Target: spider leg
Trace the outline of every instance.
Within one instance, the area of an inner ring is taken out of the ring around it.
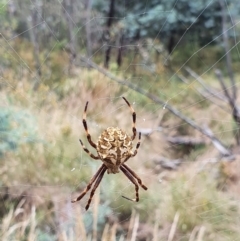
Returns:
[[[127,177],[135,186],[136,195],[136,199],[131,199],[124,196],[122,196],[123,198],[136,202],[140,201],[139,200],[139,192],[138,194],[139,187],[136,181],[129,171],[122,166],[120,166],[120,168],[122,171]]]
[[[82,120],[84,128],[86,132],[87,138],[89,142],[92,147],[96,148],[96,144],[92,141],[91,136],[88,131],[88,129],[86,119],[86,114],[88,105],[88,101],[87,100],[85,107],[83,115],[83,122]]]
[[[133,155],[130,157],[132,157],[136,156],[139,146],[140,148],[141,140],[141,132],[139,132],[139,138],[138,142],[136,146],[136,148]]]
[[[107,168],[104,164],[104,167],[101,171],[98,177],[97,178],[97,179],[91,192],[90,195],[88,202],[85,208],[87,211],[89,207],[95,192],[95,191],[99,185],[103,177],[105,172],[107,169]]]
[[[132,129],[133,133],[132,140],[134,140],[136,136],[136,113],[132,106],[130,104],[126,99],[125,97],[122,97],[125,101],[131,110],[133,119],[133,125]]]
[[[136,178],[140,186],[145,190],[149,189],[142,183],[142,181],[138,175],[129,167],[125,164],[122,164],[122,165],[132,176]]]
[[[90,157],[97,160],[97,159],[101,159],[97,156],[94,156],[84,145],[82,141],[79,139],[80,143],[82,146],[84,151],[89,154]]]
[[[106,170],[106,167],[103,163],[102,165],[98,170],[94,176],[92,178],[87,186],[81,194],[75,199],[71,201],[73,203],[78,201],[82,199],[89,190],[90,189],[92,185],[99,176],[103,170]]]

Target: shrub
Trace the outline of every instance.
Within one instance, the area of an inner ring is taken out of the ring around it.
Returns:
[[[37,131],[36,120],[31,114],[24,110],[20,110],[16,111],[11,108],[1,108],[0,111],[0,134],[1,132],[0,139],[0,155],[2,155],[6,152],[11,150],[15,150],[20,144],[35,142],[37,139]]]

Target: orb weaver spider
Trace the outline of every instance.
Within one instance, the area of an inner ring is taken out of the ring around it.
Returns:
[[[129,167],[125,163],[131,158],[137,155],[138,150],[140,146],[141,140],[141,134],[139,131],[138,141],[136,145],[134,152],[133,149],[133,141],[135,138],[137,133],[136,126],[136,114],[133,108],[130,104],[125,97],[122,97],[129,107],[132,113],[133,122],[132,126],[132,130],[133,134],[131,137],[118,127],[109,127],[103,131],[99,138],[97,143],[93,142],[89,133],[87,125],[86,116],[88,101],[86,103],[83,115],[83,124],[86,134],[88,141],[92,147],[96,149],[97,155],[92,154],[84,145],[80,138],[79,140],[81,145],[84,151],[92,158],[98,160],[100,159],[103,163],[96,173],[92,178],[89,183],[80,195],[76,199],[72,200],[72,203],[76,202],[82,199],[85,195],[91,188],[94,183],[92,191],[91,191],[89,199],[85,209],[88,210],[96,189],[99,185],[103,177],[105,172],[114,174],[119,173],[119,168],[135,186],[136,198],[132,199],[122,196],[127,199],[135,202],[139,202],[139,184],[145,191],[147,188],[142,182],[139,176]]]

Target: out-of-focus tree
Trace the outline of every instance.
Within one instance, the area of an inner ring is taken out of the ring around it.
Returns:
[[[104,65],[107,69],[108,68],[110,57],[111,49],[110,40],[110,36],[111,26],[112,26],[115,13],[115,1],[117,0],[110,0],[109,3],[109,8],[107,18],[106,24],[106,28],[104,32],[104,36],[106,40],[107,44],[106,44],[107,46],[105,54],[105,58]]]
[[[76,58],[77,54],[76,49],[76,36],[74,32],[75,25],[75,21],[72,18],[74,14],[74,0],[63,0],[63,13],[65,17],[67,25],[68,33],[69,50],[70,54],[70,57],[68,71],[69,73],[71,69],[75,58]]]
[[[217,42],[213,40],[222,33],[221,18],[221,10],[218,1],[209,1],[203,0],[195,1],[181,0],[177,1],[173,0],[160,0],[140,1],[134,0],[129,2],[116,0],[116,6],[113,23],[122,22],[124,31],[124,38],[125,42],[135,42],[140,39],[149,38],[154,40],[159,39],[168,51],[168,53],[172,53],[175,47],[180,44],[184,44],[186,45],[192,41],[200,47],[210,43],[214,45]],[[228,14],[233,19],[237,19],[240,12],[240,4],[235,0],[229,2],[227,8]],[[97,10],[107,17],[107,15],[106,1],[101,0],[99,1],[95,1],[93,5]],[[218,37],[217,40],[221,41]]]
[[[28,38],[33,43],[38,43],[38,47],[39,51],[46,50],[47,55],[55,48],[70,50],[70,63],[72,63],[78,52],[87,50],[88,56],[90,56],[105,45],[106,47],[104,54],[105,62],[105,66],[108,66],[110,55],[110,51],[116,53],[116,61],[120,67],[122,60],[122,51],[126,50],[129,44],[137,44],[145,39],[151,39],[153,44],[160,42],[155,40],[160,40],[162,46],[171,54],[179,45],[187,45],[192,42],[199,47],[209,44],[215,44],[220,39],[215,36],[220,36],[222,32],[221,19],[221,8],[217,1],[203,0],[196,1],[180,0],[160,0],[139,1],[135,0],[129,1],[111,0],[107,1],[101,0],[84,0],[80,1],[74,0],[53,1],[41,0],[34,0],[10,1],[2,0],[3,4],[0,10],[1,26],[9,26],[8,31],[12,32],[12,36],[16,36]],[[231,0],[226,7],[227,15],[231,16],[232,22],[237,21],[240,11],[240,4],[238,0]],[[233,29],[228,32],[230,40],[236,38],[238,32]],[[114,47],[118,51],[111,51]],[[3,35],[7,32],[1,31]],[[30,36],[34,31],[34,36]],[[35,40],[31,37],[35,36]]]
[[[86,6],[85,7],[87,16],[86,17],[86,34],[87,54],[89,58],[92,54],[92,44],[91,27],[91,23],[90,25],[91,19],[92,2],[92,0],[87,0],[86,4],[85,4]]]

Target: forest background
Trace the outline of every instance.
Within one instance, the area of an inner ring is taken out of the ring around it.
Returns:
[[[239,240],[240,210],[239,200],[240,196],[240,145],[239,68],[240,2],[236,0],[201,0],[197,1],[177,0],[120,1],[116,0],[52,0],[0,0],[0,174],[0,234],[1,240],[152,240],[184,241]],[[140,200],[137,204],[124,199],[121,195],[135,196],[135,189],[123,174],[105,175],[94,197],[92,205],[87,212],[84,208],[89,194],[79,202],[72,205],[71,201],[83,190],[101,163],[90,158],[82,149],[78,141],[79,137],[90,150],[82,124],[82,119],[85,103],[89,100],[88,125],[94,140],[109,126],[118,126],[131,134],[131,114],[121,96],[126,97],[133,106],[137,114],[137,130],[142,133],[142,141],[137,157],[128,161],[128,165],[135,170],[148,187],[148,191],[140,190]]]

